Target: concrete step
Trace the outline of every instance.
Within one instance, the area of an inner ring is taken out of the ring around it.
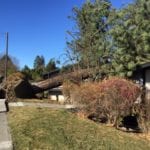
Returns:
[[[0,150],[13,150],[12,140],[11,137],[8,126],[6,113],[0,113]]]
[[[6,110],[5,99],[0,99],[0,112],[6,112]]]

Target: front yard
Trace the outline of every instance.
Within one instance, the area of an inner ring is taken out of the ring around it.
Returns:
[[[108,127],[104,125],[99,125],[91,121],[84,119],[82,119],[71,113],[65,110],[51,110],[47,108],[41,108],[23,107],[21,108],[10,108],[10,112],[8,114],[8,118],[14,144],[14,149],[17,150],[146,150],[150,149],[150,145],[149,141],[144,138],[141,138],[140,134],[127,133],[119,131],[111,127]]]

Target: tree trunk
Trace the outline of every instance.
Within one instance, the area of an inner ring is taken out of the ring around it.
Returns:
[[[79,84],[81,80],[82,82],[82,80],[87,78],[92,74],[89,70],[85,69],[87,70],[82,70],[78,71],[65,74],[61,74],[55,77],[41,81],[40,82],[32,83],[32,87],[35,94],[38,93],[42,92],[49,89],[57,87],[61,85],[62,85],[64,80],[71,80],[71,81],[76,83]]]

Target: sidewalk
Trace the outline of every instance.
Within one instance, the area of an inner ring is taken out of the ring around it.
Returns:
[[[36,103],[22,102],[12,102],[8,104],[10,105],[8,106],[13,107],[21,107],[25,106],[36,107],[44,107],[42,108],[46,107],[44,108],[58,109],[66,109],[75,108],[75,106],[73,105],[68,105],[70,104],[64,105],[56,104],[42,103]]]
[[[13,150],[11,135],[10,134],[7,120],[7,116],[6,112],[5,101],[4,99],[0,99],[0,150]]]
[[[2,112],[6,112],[5,99],[0,99],[0,114]]]

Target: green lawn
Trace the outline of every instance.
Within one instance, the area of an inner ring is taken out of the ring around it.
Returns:
[[[52,110],[44,108],[45,109],[26,107],[21,108],[12,108],[8,114],[9,125],[10,125],[15,150],[149,150],[150,146],[149,142],[143,139],[143,140],[133,134],[126,133],[116,130],[111,127],[107,127],[103,125],[99,125],[91,121],[78,118],[78,117],[71,113],[64,110]]]

